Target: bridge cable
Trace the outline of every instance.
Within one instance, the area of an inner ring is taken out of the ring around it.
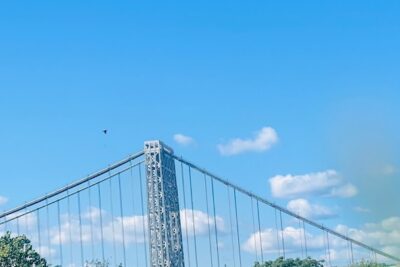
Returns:
[[[125,238],[124,221],[123,205],[122,196],[121,186],[121,182],[120,173],[118,176],[119,195],[120,206],[121,224],[122,237],[123,247],[123,254],[124,266],[127,266],[126,261],[126,255]]]
[[[238,217],[237,204],[236,190],[234,187],[234,197],[235,211],[237,234],[237,243],[238,247],[239,261],[240,267],[242,267],[242,262],[240,246],[240,237],[238,221]]]
[[[329,266],[332,266],[331,260],[330,249],[329,234],[330,233],[326,232],[327,243],[327,247],[328,251],[327,249],[328,254],[328,258]]]
[[[253,199],[254,198],[250,197],[251,203],[252,222],[253,230],[253,237],[255,253],[256,258],[256,262],[258,262],[258,256],[257,241],[256,234],[255,221],[254,210]]]
[[[69,234],[69,239],[70,257],[70,262],[72,265],[73,261],[73,257],[72,244],[72,240],[71,223],[70,206],[70,199],[69,188],[67,191],[67,216],[69,227],[68,226]]]
[[[91,244],[91,248],[92,260],[96,259],[95,258],[94,253],[94,240],[93,223],[93,211],[91,193],[91,185],[90,181],[87,182],[88,186],[88,190],[89,204],[89,210],[90,228],[90,232]]]
[[[284,235],[283,222],[282,217],[282,213],[283,212],[279,211],[280,217],[281,234],[282,242],[282,248],[283,256],[284,260],[286,258],[285,253],[285,246]]]
[[[307,242],[306,231],[305,224],[304,220],[302,221],[303,231],[304,242],[305,254],[306,258],[308,257],[308,253]]]
[[[51,247],[50,236],[50,225],[49,208],[48,199],[46,199],[46,217],[47,233],[47,244],[49,248]],[[52,257],[52,253],[49,253],[50,263],[52,263],[53,262]]]
[[[354,260],[353,247],[352,241],[350,241],[350,245],[351,259],[351,263],[354,264]]]
[[[185,215],[184,213],[185,219],[185,230],[187,247],[188,259],[188,266],[190,267],[191,263],[190,252],[189,240],[188,231],[188,222],[187,215],[186,200],[186,196],[184,178],[184,173],[183,164],[181,161],[181,178],[182,184],[183,200]]]
[[[279,231],[278,225],[277,214],[277,210],[275,207],[274,210],[275,224],[276,234],[278,249],[278,253],[280,257],[281,254],[281,248],[280,244]]]
[[[350,244],[349,240],[346,240],[346,250],[348,265],[349,266],[352,264],[351,261],[350,249],[350,245],[348,244]]]
[[[81,265],[84,266],[84,257],[83,246],[82,229],[82,225],[81,208],[81,202],[80,193],[79,191],[77,196],[78,198],[78,215],[79,223],[80,247]]]
[[[110,202],[111,210],[110,208],[111,214],[112,231],[113,243],[113,258],[114,266],[117,266],[116,261],[116,255],[115,238],[115,233],[114,216],[113,198],[112,189],[112,180],[110,177],[109,182],[109,190]]]
[[[213,178],[210,177],[211,181],[212,196],[213,208],[214,223],[215,237],[216,244],[217,260],[218,265],[216,266],[220,267],[220,260],[219,249],[218,238],[217,221],[216,211],[215,198],[214,187],[214,183]]]
[[[189,167],[189,175],[190,191],[191,205],[192,213],[193,233],[194,233],[195,257],[196,267],[198,267],[198,262],[197,247],[196,230],[195,225],[194,214],[194,210],[193,193],[192,182],[191,167]]]
[[[17,219],[17,235],[20,236],[20,231],[19,220],[19,216]]]
[[[37,223],[38,239],[38,250],[40,256],[41,253],[41,249],[42,251],[41,244],[41,233],[40,228],[41,230],[40,223],[40,213],[38,209],[36,212],[37,219]]]
[[[233,229],[232,216],[231,202],[230,191],[230,187],[228,186],[226,186],[227,190],[228,203],[229,209],[229,215],[230,229],[231,235],[232,253],[232,257],[234,265],[234,267],[236,267],[236,262],[234,248],[235,248],[234,243]]]
[[[141,168],[141,164],[139,164],[138,167],[139,176],[140,186],[141,207],[142,217],[143,215],[142,222],[143,233],[144,243],[144,251],[146,266],[150,265],[149,264],[147,254],[147,243],[146,234],[147,232],[145,226],[145,220],[146,216],[144,210],[144,205],[143,188],[142,175]]]
[[[130,168],[130,178],[132,186],[132,203],[133,217],[135,213],[135,186],[133,174],[133,170],[134,169]],[[136,265],[137,266],[139,266],[139,262],[138,247],[138,243],[136,226],[134,226],[133,229],[134,233],[135,247]],[[132,168],[132,161],[129,162],[129,163]]]
[[[60,209],[60,204],[58,199],[57,204],[57,210],[58,222],[59,238],[60,261],[61,264],[59,265],[63,266],[63,254],[62,245],[61,230],[61,226]]]
[[[300,239],[301,253],[303,259],[304,257],[304,250],[303,239]],[[298,225],[300,233],[302,232],[301,220],[298,218]]]
[[[261,262],[264,262],[263,255],[264,251],[263,248],[262,237],[261,228],[260,217],[259,202],[260,201],[256,200],[257,211],[258,223],[259,236],[261,255]]]
[[[211,267],[213,267],[213,259],[212,246],[212,242],[210,221],[210,217],[208,195],[208,188],[207,183],[206,174],[204,174],[204,185],[205,191],[206,205],[207,217],[208,223],[207,221],[208,230],[209,248],[210,255],[210,259]]]
[[[98,197],[99,212],[100,228],[101,245],[102,259],[103,263],[105,262],[105,258],[104,241],[103,224],[103,214],[102,207],[101,194],[101,190],[99,182],[97,185]]]

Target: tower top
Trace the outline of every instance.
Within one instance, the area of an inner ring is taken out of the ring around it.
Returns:
[[[160,140],[152,140],[148,141],[145,141],[144,144],[144,151],[146,152],[157,151],[161,151],[163,150],[170,154],[174,154],[174,153],[173,149],[166,145]]]

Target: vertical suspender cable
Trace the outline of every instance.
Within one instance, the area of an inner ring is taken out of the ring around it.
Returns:
[[[91,246],[91,251],[92,259],[94,259],[95,258],[94,253],[94,240],[93,223],[93,211],[91,195],[91,185],[89,180],[88,183],[88,189],[89,205],[89,210],[90,228]]]
[[[193,226],[194,240],[195,258],[196,267],[198,267],[198,263],[197,248],[196,230],[195,226],[194,211],[193,193],[192,182],[191,171],[191,167],[189,167],[189,175],[190,193],[191,204],[192,214],[192,220]]]
[[[329,266],[332,266],[331,262],[330,249],[329,234],[326,230],[327,245],[328,258]]]
[[[235,210],[236,226],[237,236],[237,240],[239,259],[239,266],[242,267],[242,261],[240,245],[240,235],[238,221],[238,214],[237,203],[236,190],[234,187],[234,198]]]
[[[304,258],[304,251],[303,240],[304,239],[300,238],[301,252],[302,258]],[[300,233],[304,232],[302,230],[301,221],[298,217],[298,225]]]
[[[208,231],[209,247],[210,259],[211,267],[213,267],[213,261],[212,246],[212,242],[210,220],[210,216],[208,198],[208,192],[207,183],[206,174],[204,174],[204,185],[205,191],[206,205],[207,217],[208,223],[207,221]]]
[[[258,253],[257,242],[256,233],[255,222],[253,199],[254,198],[250,197],[251,203],[252,222],[253,230],[253,235],[252,233],[254,244],[256,258],[257,263],[258,261]]]
[[[24,214],[25,224],[25,228],[24,226],[26,234],[27,235],[30,231],[29,232],[28,221],[28,214],[25,212],[27,212],[27,208],[24,209],[25,215]],[[5,230],[6,232],[6,228],[7,224],[5,224]],[[4,216],[4,220],[6,221],[6,219]],[[26,205],[26,202],[25,203]]]
[[[118,174],[118,178],[119,194],[120,207],[121,225],[122,236],[123,248],[123,254],[124,266],[127,266],[126,261],[126,256],[125,239],[124,222],[123,203],[122,199],[121,182],[120,174]]]
[[[280,217],[281,234],[282,242],[282,247],[283,257],[285,260],[286,255],[285,257],[285,249],[284,234],[283,224],[282,217],[282,213],[283,212],[279,211]]]
[[[260,201],[256,200],[257,210],[258,224],[259,238],[261,254],[261,262],[264,262],[263,255],[263,250],[262,235],[261,230],[260,215],[259,206],[259,202]]]
[[[325,252],[325,260],[327,263],[329,267],[330,267],[329,262],[328,256],[327,247],[326,235],[324,229],[323,231],[322,229],[323,233],[322,235],[324,248]]]
[[[306,231],[305,224],[304,220],[302,221],[303,229],[304,244],[305,250],[305,256],[308,257],[308,251],[307,244]]]
[[[50,224],[49,211],[49,207],[48,200],[46,197],[46,217],[47,233],[47,244],[49,248],[51,247],[50,236]],[[52,257],[52,253],[49,253],[50,264],[54,263],[53,262]]]
[[[70,264],[73,264],[73,259],[72,242],[72,228],[70,210],[70,199],[69,190],[67,190],[67,216],[69,227],[68,226],[69,234],[69,239],[70,257]]]
[[[17,235],[20,236],[20,232],[19,221],[19,217],[17,217],[16,221],[17,219]]]
[[[37,219],[37,223],[38,239],[38,249],[40,255],[42,250],[41,245],[41,235],[40,218],[40,213],[38,208],[36,212]]]
[[[280,257],[281,254],[281,249],[279,235],[278,221],[277,218],[277,210],[275,207],[274,210],[275,224],[276,234],[278,249],[278,253]]]
[[[350,245],[351,259],[351,263],[354,264],[354,260],[353,249],[353,245],[351,241],[350,240]]]
[[[112,231],[113,245],[113,258],[114,266],[117,266],[116,261],[116,253],[115,238],[115,234],[114,217],[114,209],[113,205],[112,182],[111,174],[108,175],[110,175],[109,184],[109,191],[111,210],[110,208],[111,214]]]
[[[105,258],[104,243],[103,225],[103,217],[102,219],[103,214],[102,205],[101,196],[101,192],[100,183],[97,184],[98,197],[99,213],[100,225],[100,229],[101,247],[102,257],[102,261],[105,262]]]
[[[211,182],[212,195],[213,207],[214,224],[215,236],[216,245],[217,259],[217,266],[220,267],[220,259],[219,252],[218,235],[217,223],[216,208],[215,201],[214,184],[212,176],[211,178],[210,176]]]
[[[132,204],[133,216],[135,213],[135,191],[135,187],[133,174],[132,161],[129,162],[130,166],[130,178],[132,186]],[[135,248],[136,262],[136,266],[139,266],[139,262],[138,247],[137,243],[138,243],[137,233],[136,226],[133,227],[134,235]]]
[[[190,250],[189,245],[188,228],[187,212],[186,205],[186,197],[185,188],[184,177],[183,164],[181,161],[181,177],[182,185],[183,199],[185,220],[185,230],[187,246],[188,260],[188,266],[190,267],[191,260],[190,259]]]
[[[61,226],[60,209],[60,204],[58,199],[57,202],[57,208],[58,222],[59,238],[59,242],[60,258],[60,262],[61,264],[59,265],[63,266],[63,256],[62,245],[61,230]]]
[[[142,223],[143,230],[144,248],[144,252],[146,265],[147,267],[149,263],[147,257],[147,247],[146,236],[145,221],[146,215],[145,217],[144,206],[143,188],[142,175],[141,168],[141,164],[139,164],[138,167],[139,174],[140,188],[141,206],[141,210],[143,218]]]
[[[80,193],[78,190],[78,209],[79,225],[80,245],[80,249],[81,265],[84,266],[84,258],[83,247],[82,230],[82,226],[81,209],[81,204]]]
[[[229,216],[230,228],[231,238],[232,252],[232,256],[234,267],[236,267],[235,251],[234,250],[235,248],[234,243],[233,228],[231,203],[230,190],[229,186],[226,186],[227,190],[228,203],[229,209]]]

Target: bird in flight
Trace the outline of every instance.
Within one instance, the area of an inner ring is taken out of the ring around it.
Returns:
[[[106,129],[104,129],[103,132],[105,134],[107,134],[108,130]]]

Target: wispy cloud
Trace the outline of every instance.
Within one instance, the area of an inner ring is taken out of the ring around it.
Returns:
[[[179,144],[184,145],[186,146],[194,143],[194,139],[192,137],[178,133],[179,134],[174,134],[173,138],[175,142],[177,142]]]
[[[353,208],[355,211],[362,213],[370,213],[371,211],[370,209],[358,206],[357,206]]]
[[[301,198],[289,201],[287,205],[288,210],[289,210],[304,217],[311,219],[326,219],[331,218],[337,216],[337,215],[334,211],[329,208],[319,204],[313,204],[308,201],[308,200]]]
[[[221,155],[229,156],[231,155],[235,155],[247,152],[262,152],[267,150],[271,148],[278,140],[278,136],[276,131],[271,127],[263,127],[262,129],[256,132],[254,137],[246,139],[237,138],[231,139],[228,143],[224,144],[218,144],[217,147]]]
[[[382,174],[389,176],[395,174],[397,172],[397,168],[393,165],[391,164],[387,164],[383,166],[382,170]]]
[[[306,241],[308,250],[316,253],[321,252],[320,258],[326,258],[326,238],[325,234],[321,232],[311,231],[307,229],[299,227],[288,226],[281,230],[273,228],[266,228],[250,234],[244,243],[242,243],[242,249],[250,253],[259,253],[262,247],[264,253],[278,253],[280,248],[279,238],[277,236],[284,238],[286,252],[297,252],[303,249]],[[384,219],[380,222],[366,224],[359,228],[353,228],[340,224],[334,228],[337,232],[356,240],[380,249],[387,253],[394,255],[399,255],[400,251],[400,234],[398,230],[400,227],[400,217],[392,217]],[[348,256],[348,241],[335,236],[330,235],[330,248],[329,252],[331,260],[339,261],[343,260],[346,261]],[[366,252],[360,248],[353,248],[356,254]],[[383,261],[388,259],[378,256],[378,261]]]
[[[4,197],[5,196],[0,196],[0,205],[3,205],[7,203],[8,202],[8,198]]]
[[[194,235],[193,228],[193,223],[196,230],[196,234],[199,235],[206,234],[208,230],[208,227],[213,227],[215,222],[218,231],[223,232],[225,231],[225,224],[223,219],[219,216],[213,217],[202,211],[198,210],[183,209],[180,212],[182,231],[185,235],[187,231],[190,236]]]
[[[310,195],[323,195],[346,198],[354,196],[358,193],[357,188],[353,185],[349,183],[344,183],[342,177],[334,170],[328,170],[319,172],[300,175],[277,175],[269,179],[271,189],[273,196],[277,197],[286,198],[300,197]]]

